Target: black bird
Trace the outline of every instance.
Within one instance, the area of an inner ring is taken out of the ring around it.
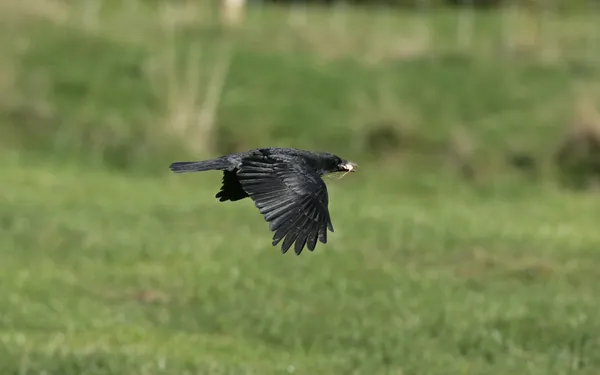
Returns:
[[[334,231],[328,209],[328,192],[322,176],[338,172],[354,172],[357,164],[329,153],[308,151],[290,148],[260,148],[245,152],[223,156],[216,159],[201,161],[175,162],[170,165],[172,172],[179,173],[218,170],[223,171],[222,187],[215,197],[222,201],[238,201],[249,196],[269,224],[270,231],[275,231],[271,245],[276,246],[283,239],[281,250],[284,255],[295,242],[294,251],[299,256],[305,245],[312,252],[318,240],[325,244],[327,240],[327,230]]]

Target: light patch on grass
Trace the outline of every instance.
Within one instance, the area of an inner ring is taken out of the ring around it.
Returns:
[[[202,74],[201,65],[206,63],[207,59],[202,56],[200,44],[192,44],[186,54],[184,64],[180,64],[176,48],[175,29],[168,31],[172,36],[161,58],[154,60],[148,75],[156,90],[164,95],[166,110],[164,115],[163,126],[166,130],[175,134],[188,148],[196,153],[200,152],[209,153],[214,147],[216,116],[229,69],[234,48],[227,41],[223,43],[210,70]]]
[[[293,361],[290,355],[280,354],[275,356],[270,348],[245,342],[243,338],[221,335],[199,334],[162,330],[149,332],[143,327],[133,327],[125,325],[120,327],[113,327],[113,331],[108,333],[104,330],[89,330],[82,332],[51,332],[45,333],[10,331],[0,333],[0,341],[5,345],[19,350],[23,353],[31,353],[62,357],[72,355],[79,357],[83,357],[95,354],[117,354],[139,360],[154,358],[165,366],[171,362],[186,362],[200,359],[199,363],[213,361],[217,363],[227,362],[240,364],[252,362],[254,367],[284,360]],[[233,351],[238,351],[236,358],[230,358],[227,354]],[[241,347],[245,354],[239,351]]]
[[[68,4],[64,2],[56,0],[29,0],[25,1],[13,0],[2,1],[0,5],[0,19],[6,16],[10,15],[10,18],[16,17],[17,19],[26,16],[48,20],[52,22],[61,24],[66,22],[71,16],[72,7]]]
[[[309,6],[293,10],[263,8],[259,9],[249,8],[247,21],[244,25],[243,39],[256,43],[259,49],[261,44],[255,42],[269,40],[269,49],[277,48],[281,52],[309,52],[327,60],[351,58],[372,66],[391,61],[431,58],[433,62],[439,57],[448,54],[466,54],[473,58],[495,61],[499,58],[534,60],[546,64],[562,64],[566,58],[585,58],[589,50],[581,48],[581,44],[572,41],[591,40],[590,28],[594,21],[585,15],[572,15],[560,17],[553,11],[536,12],[526,7],[508,5],[491,14],[486,12],[450,12],[443,10],[428,10],[426,5],[418,13],[379,9],[364,11],[346,7],[336,7],[324,11],[319,6]],[[289,23],[288,12],[300,12],[306,20],[293,28]]]
[[[575,88],[575,92],[572,109],[573,107],[572,120],[568,124],[569,131],[575,133],[584,133],[596,138],[600,139],[600,110],[598,109],[600,105],[600,93],[596,86],[588,85],[581,85]]]

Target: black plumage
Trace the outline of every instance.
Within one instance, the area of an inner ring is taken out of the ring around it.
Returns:
[[[329,199],[326,185],[322,179],[323,175],[338,172],[354,172],[356,164],[329,153],[308,151],[290,148],[260,148],[241,153],[227,155],[212,160],[172,163],[170,169],[176,173],[181,173],[214,170],[223,170],[222,187],[215,197],[222,201],[238,201],[249,196],[269,224],[270,231],[274,232],[272,244],[276,247],[282,240],[281,251],[285,254],[294,244],[294,251],[298,256],[306,246],[311,252],[315,249],[317,241],[327,244],[327,230],[334,232],[328,208]]]

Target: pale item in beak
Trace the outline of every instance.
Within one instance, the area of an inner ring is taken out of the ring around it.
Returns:
[[[343,164],[342,163],[342,168],[347,172],[355,172],[355,169],[358,165],[352,162],[347,162]]]

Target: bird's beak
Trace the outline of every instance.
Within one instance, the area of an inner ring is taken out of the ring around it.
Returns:
[[[341,169],[345,172],[354,172],[356,171],[356,167],[358,167],[359,166],[355,163],[348,161],[346,161],[340,165]]]

